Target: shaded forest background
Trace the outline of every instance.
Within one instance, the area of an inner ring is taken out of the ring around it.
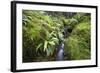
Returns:
[[[23,10],[22,17],[22,22],[23,40],[23,62],[34,62],[51,61],[55,61],[55,59],[57,51],[57,47],[62,41],[64,44],[64,59],[62,60],[81,60],[90,59],[91,57],[91,23],[91,15],[90,13],[86,13],[74,12],[76,13],[68,12],[63,12],[41,11],[27,10]]]

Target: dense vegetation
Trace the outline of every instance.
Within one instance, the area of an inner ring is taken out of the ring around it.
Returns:
[[[55,59],[57,51],[57,47],[62,41],[64,44],[64,59],[62,60],[79,60],[90,59],[91,57],[91,44],[90,46],[91,40],[91,24],[90,22],[91,18],[89,13],[81,13],[63,12],[59,12],[43,11],[25,10],[23,10],[22,17],[23,21],[22,25],[23,35],[23,62],[30,62],[47,61],[55,61]]]

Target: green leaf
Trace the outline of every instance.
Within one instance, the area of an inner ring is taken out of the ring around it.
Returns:
[[[38,51],[38,49],[44,44],[41,43],[37,46],[36,51]]]
[[[47,46],[48,42],[46,40],[44,43],[44,52],[47,48]]]
[[[55,45],[54,41],[49,41],[49,44],[54,46]]]
[[[51,40],[55,42],[57,45],[59,43],[59,39],[54,37],[51,39]]]

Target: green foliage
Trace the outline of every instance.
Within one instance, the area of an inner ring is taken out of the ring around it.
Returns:
[[[90,53],[91,49],[90,45],[91,41],[91,34],[90,30],[91,30],[90,18],[90,14],[84,13],[73,13],[73,15],[67,15],[71,13],[58,12],[42,11],[24,10],[23,11],[22,16],[23,22],[22,26],[23,34],[23,62],[27,62],[42,61],[51,61],[55,60],[56,53],[57,49],[57,45],[58,46],[60,42],[64,42],[65,43],[64,52],[64,59],[67,60],[77,60],[86,59],[90,59],[91,54]],[[64,39],[64,35],[63,32],[66,32],[67,35]],[[64,30],[64,27],[67,27],[67,30]],[[69,32],[69,30],[70,29],[73,31]]]
[[[60,24],[59,24],[54,21],[53,21],[51,17],[45,14],[45,12],[41,11],[33,11],[29,10],[31,11],[24,10],[23,13],[23,39],[24,45],[23,43],[23,48],[29,48],[34,49],[34,52],[35,50],[38,54],[39,53],[38,51],[40,51],[46,53],[47,56],[53,55],[53,54],[56,49],[56,48],[55,46],[59,44],[59,39],[57,38],[57,34],[59,30],[60,32],[59,27],[60,29]],[[30,40],[31,44],[28,44]],[[27,52],[23,52],[26,53],[27,55]],[[53,24],[56,23],[56,25]],[[33,43],[33,47],[32,45]]]
[[[90,54],[91,48],[90,50],[91,46],[90,43],[91,45],[91,40],[90,42],[91,38],[90,40],[91,35],[91,31],[90,22],[89,21],[85,21],[83,22],[82,20],[82,22],[76,25],[71,34],[70,37],[67,38],[65,42],[65,46],[66,44],[65,49],[66,52],[65,53],[67,52],[69,54],[70,58],[68,58],[72,60],[83,59],[90,59],[91,57],[91,52]]]

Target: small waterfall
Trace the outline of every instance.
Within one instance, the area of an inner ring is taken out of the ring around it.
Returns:
[[[67,26],[64,27],[64,32],[62,32],[63,36],[64,37],[60,38],[60,43],[57,48],[56,59],[56,61],[62,61],[64,58],[64,40],[61,39],[66,39],[64,38],[68,37],[68,28],[71,28]]]
[[[59,44],[57,50],[56,61],[60,61],[63,60],[64,56],[64,43],[60,43],[62,44]]]

